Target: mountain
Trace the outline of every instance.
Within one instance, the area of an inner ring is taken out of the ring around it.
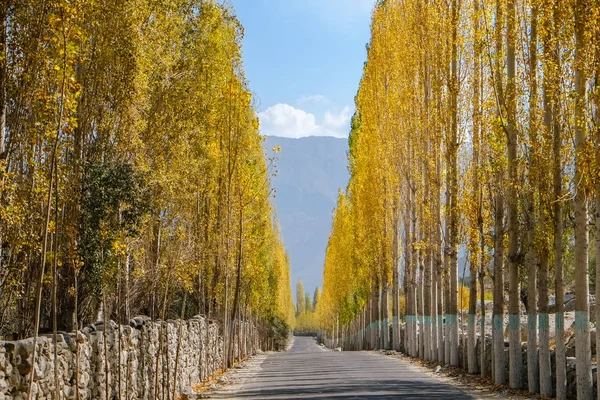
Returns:
[[[268,136],[264,145],[268,157],[277,157],[275,162],[277,173],[272,182],[275,192],[274,203],[279,221],[284,242],[290,257],[292,284],[295,288],[297,280],[301,279],[306,290],[312,294],[317,286],[321,286],[325,252],[331,227],[332,213],[335,207],[339,190],[347,186],[349,175],[347,168],[347,158],[348,144],[347,139],[314,136],[296,139]],[[281,151],[274,154],[271,149],[281,146]]]

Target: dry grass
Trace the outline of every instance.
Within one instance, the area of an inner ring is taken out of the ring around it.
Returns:
[[[192,390],[196,393],[203,393],[207,392],[211,390],[211,385],[216,384],[217,380],[223,376],[225,372],[224,370],[220,369],[212,376],[210,377],[205,381],[200,383],[198,383],[192,386]]]
[[[234,368],[239,364],[243,362],[248,360],[248,358],[243,358],[233,363],[230,369],[226,370],[220,369],[213,375],[203,382],[192,385],[192,389],[195,393],[199,393],[199,394],[208,392],[212,390],[211,387],[212,385],[216,385],[219,379],[223,377],[227,372]]]

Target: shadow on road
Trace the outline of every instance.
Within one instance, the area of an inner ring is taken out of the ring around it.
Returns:
[[[325,351],[317,345],[313,337],[295,337],[294,343],[289,352],[270,354],[261,365],[261,370],[252,378],[243,384],[232,398],[230,393],[227,397],[215,396],[214,398],[289,399],[295,398],[313,399],[444,399],[448,400],[473,399],[473,397],[451,386],[414,369],[406,362],[366,352],[339,352]]]

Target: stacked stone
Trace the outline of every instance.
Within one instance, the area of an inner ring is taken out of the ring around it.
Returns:
[[[176,392],[180,394],[191,393],[193,386],[208,379],[221,369],[223,361],[223,341],[218,324],[214,321],[207,321],[203,316],[197,316],[188,321],[152,321],[147,317],[134,317],[128,326],[122,326],[110,321],[106,324],[100,322],[85,328],[75,334],[61,333],[57,335],[58,399],[94,399],[111,399],[117,397],[123,399],[154,399],[156,391],[167,398],[172,394],[177,369]],[[32,394],[28,396],[33,350],[33,338],[12,342],[0,342],[0,400],[55,399],[54,348],[52,334],[38,337]],[[247,337],[245,344],[250,353],[256,353],[258,341],[256,328],[251,324],[243,324]],[[242,356],[241,350],[237,347],[235,355]]]
[[[6,400],[10,398],[9,389],[10,389],[8,380],[8,376],[12,375],[12,365],[9,361],[7,353],[5,346],[0,346],[0,400]]]

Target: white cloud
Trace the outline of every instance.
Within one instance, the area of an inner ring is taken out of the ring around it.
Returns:
[[[331,110],[325,112],[322,123],[318,123],[314,114],[305,111],[286,104],[281,103],[273,106],[260,113],[259,116],[261,123],[261,132],[265,135],[295,138],[310,136],[323,136],[346,137],[348,136],[351,113],[350,107],[344,107],[339,113]]]
[[[350,107],[346,106],[338,113],[333,113],[330,111],[325,112],[324,119],[324,125],[334,128],[338,129],[347,128],[352,114],[352,111]]]
[[[326,96],[319,94],[315,95],[307,96],[301,96],[297,101],[302,104],[309,103],[314,103],[323,104],[327,105],[332,103],[331,102]]]

